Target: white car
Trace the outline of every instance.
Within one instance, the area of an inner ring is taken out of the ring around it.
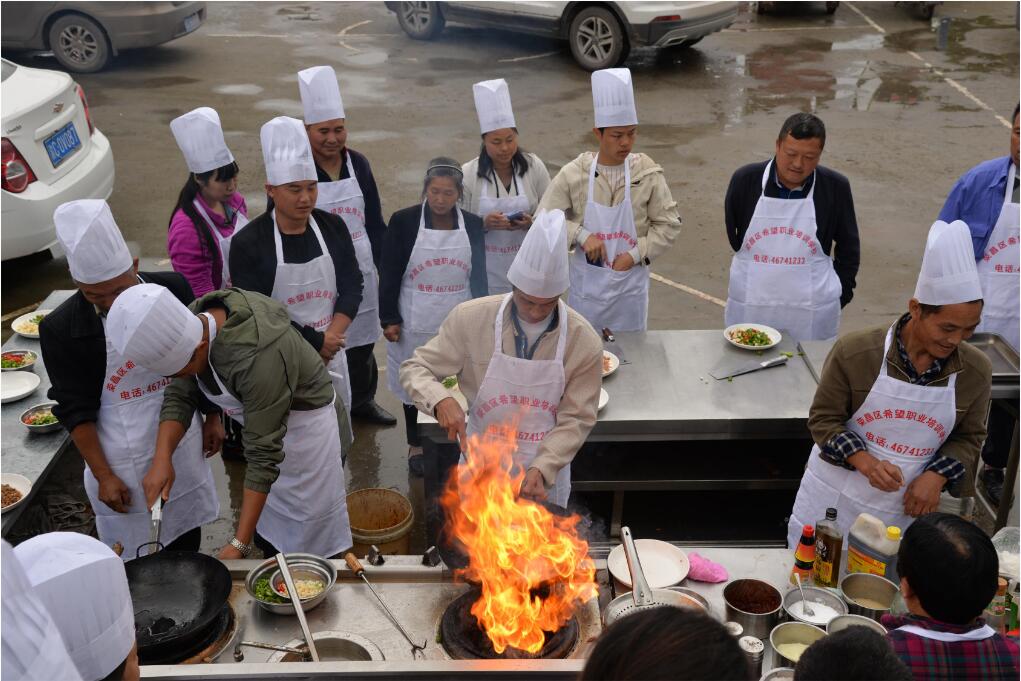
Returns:
[[[680,2],[644,1],[600,2],[553,2],[527,0],[515,2],[496,1],[492,2],[385,2],[387,8],[396,13],[400,26],[412,39],[429,40],[439,35],[447,21],[468,25],[516,31],[568,40],[572,54],[579,65],[590,71],[617,66],[626,59],[631,48],[636,46],[667,47],[684,47],[693,45],[707,35],[728,27],[737,17],[739,3],[702,1]]]
[[[114,162],[109,140],[92,124],[85,92],[70,76],[62,72],[24,67],[4,59],[0,63],[0,93],[2,120],[2,230],[0,234],[0,252],[4,261],[50,249],[56,243],[53,213],[60,204],[77,199],[110,197],[114,181]]]

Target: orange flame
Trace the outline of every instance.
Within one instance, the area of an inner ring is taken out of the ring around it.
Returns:
[[[473,435],[469,438],[466,462],[457,466],[440,501],[448,517],[448,531],[465,546],[470,563],[459,575],[481,584],[481,598],[473,604],[471,611],[491,641],[496,652],[501,655],[508,646],[534,654],[540,651],[545,641],[544,632],[557,631],[569,621],[577,607],[597,595],[594,563],[588,555],[588,544],[577,535],[578,516],[562,517],[554,515],[541,505],[517,497],[525,471],[512,463],[516,446],[516,423],[502,427],[490,426],[482,436]]]

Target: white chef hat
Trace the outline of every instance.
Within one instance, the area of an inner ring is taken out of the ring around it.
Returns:
[[[316,66],[298,72],[299,91],[304,110],[304,123],[308,125],[329,120],[346,118],[343,103],[334,69],[330,66]]]
[[[313,158],[306,131],[302,123],[296,119],[282,116],[273,119],[262,126],[260,136],[268,184],[276,186],[294,182],[317,180],[317,175]]]
[[[0,604],[2,615],[2,654],[0,658],[0,677],[17,681],[46,681],[57,680],[80,681],[81,677],[68,653],[60,632],[51,613],[36,594],[28,577],[9,542],[2,541],[0,551],[0,571],[2,575],[2,598]]]
[[[591,76],[591,86],[593,98],[595,124],[596,128],[637,125],[638,121],[630,70],[626,68],[613,68],[593,72]]]
[[[205,173],[227,165],[233,162],[234,158],[225,141],[219,116],[214,109],[207,107],[200,107],[172,120],[170,124],[170,128],[181,151],[185,158],[189,171],[193,173]]]
[[[133,259],[106,201],[101,199],[83,199],[60,204],[53,215],[57,238],[66,253],[71,276],[77,283],[94,284],[107,281],[123,274],[133,267]]]
[[[516,127],[508,86],[504,78],[479,82],[473,85],[474,102],[479,122],[481,134],[500,129]]]
[[[934,305],[947,305],[974,301],[983,298],[981,286],[977,270],[970,230],[964,221],[957,220],[949,224],[942,221],[935,221],[929,231],[914,296],[920,303]]]
[[[508,280],[518,289],[529,295],[541,298],[552,298],[562,295],[569,287],[569,276],[567,234],[564,213],[560,210],[540,210],[524,238],[507,274]]]
[[[155,284],[139,284],[129,288],[118,296],[107,317],[106,334],[119,353],[145,368],[164,376],[175,375],[188,363],[202,339],[203,329],[200,319],[180,302],[170,290]]]
[[[51,532],[31,538],[14,549],[37,595],[53,615],[65,645],[80,675],[89,680],[104,678],[126,659],[135,643],[135,629],[132,603],[123,561],[108,546],[90,536],[73,532]]]

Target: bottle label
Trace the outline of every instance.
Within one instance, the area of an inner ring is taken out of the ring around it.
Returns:
[[[869,573],[884,576],[887,570],[887,564],[884,562],[864,554],[854,547],[849,547],[847,564],[848,572]]]
[[[816,581],[824,584],[828,584],[832,581],[833,571],[833,563],[821,560],[817,560],[814,567]]]

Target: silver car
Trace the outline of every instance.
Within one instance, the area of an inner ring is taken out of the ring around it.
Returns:
[[[86,73],[102,70],[121,50],[156,46],[195,31],[207,19],[205,2],[4,2],[0,11],[0,43],[4,50],[51,52],[65,70]]]

